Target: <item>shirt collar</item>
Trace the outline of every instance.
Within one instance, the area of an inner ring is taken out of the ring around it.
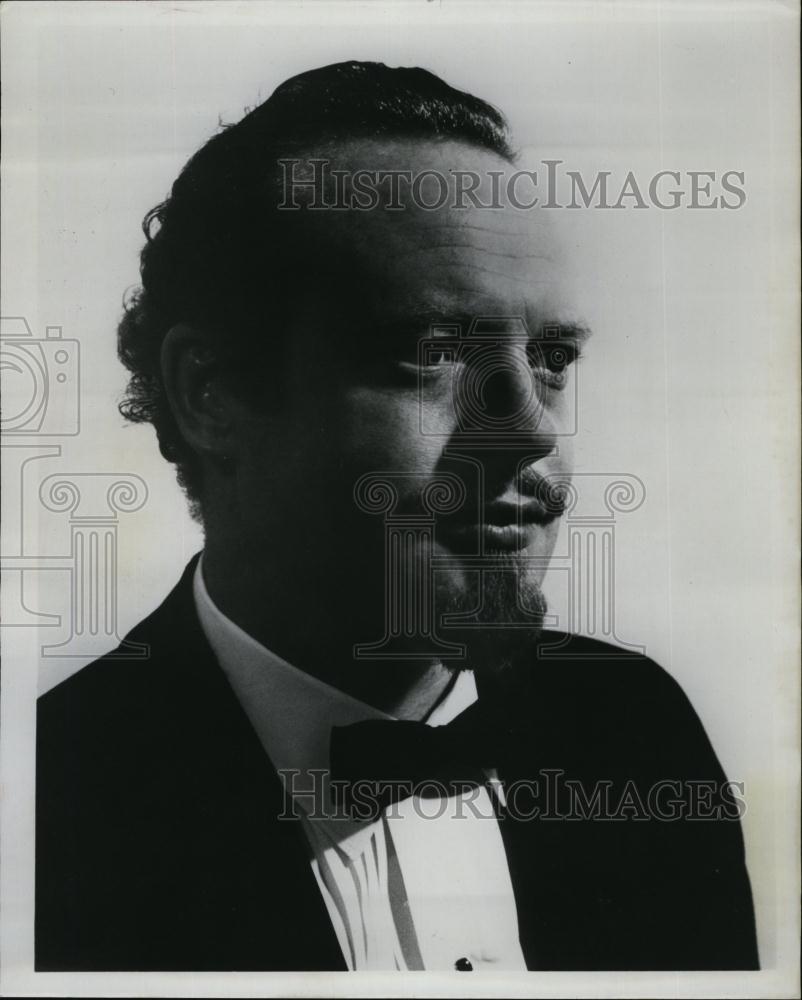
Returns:
[[[212,601],[203,579],[201,558],[196,567],[193,584],[194,597],[201,626],[225,674],[273,765],[285,780],[285,786],[298,804],[308,813],[312,807],[311,788],[321,789],[312,772],[328,773],[330,733],[333,726],[342,726],[369,719],[389,719],[393,717],[351,696],[290,664],[258,642],[226,616]],[[462,671],[448,694],[426,722],[430,725],[442,725],[450,721],[478,698],[472,672]],[[292,773],[291,784],[285,778]]]

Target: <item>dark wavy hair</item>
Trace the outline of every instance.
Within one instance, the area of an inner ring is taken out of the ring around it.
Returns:
[[[277,212],[278,159],[333,142],[371,137],[457,139],[513,159],[505,118],[486,102],[449,86],[440,78],[421,68],[390,68],[380,63],[350,61],[312,70],[287,80],[266,100],[234,125],[225,125],[186,163],[166,200],[148,212],[143,221],[146,243],[141,254],[141,286],[127,297],[118,331],[118,356],[131,375],[119,412],[129,421],[153,423],[162,455],[177,466],[178,480],[190,500],[194,516],[200,516],[201,477],[198,459],[182,438],[170,408],[161,375],[160,356],[163,339],[173,325],[183,321],[217,334],[232,363],[253,372],[269,353],[272,376],[280,375],[280,345],[270,333],[283,324],[276,321],[288,304],[288,289],[298,271],[289,262],[293,213]]]

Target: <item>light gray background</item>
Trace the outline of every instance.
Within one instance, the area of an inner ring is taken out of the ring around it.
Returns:
[[[597,331],[581,370],[578,470],[636,475],[646,484],[646,504],[618,522],[616,619],[619,637],[640,644],[681,682],[697,709],[730,777],[746,784],[746,833],[764,968],[786,967],[794,936],[795,862],[790,824],[795,800],[786,769],[794,757],[796,558],[796,217],[796,13],[793,4],[599,4],[435,5],[48,4],[4,7],[3,315],[25,316],[37,336],[54,324],[82,343],[81,432],[38,471],[134,472],[146,481],[150,497],[140,512],[120,516],[120,635],[158,604],[202,541],[149,428],[126,426],[115,410],[126,380],[114,350],[122,292],[137,281],[141,217],[165,195],[184,161],[223,121],[235,121],[291,74],[350,57],[426,67],[502,108],[528,158],[557,157],[589,177],[598,168],[647,180],[659,169],[745,171],[747,204],[739,211],[563,211],[581,310]],[[6,629],[3,638],[13,697],[21,699],[11,735],[31,745],[33,698],[85,662],[38,656],[39,645],[65,634]],[[13,872],[4,867],[5,898],[24,908],[30,876],[31,803],[27,764],[11,778],[21,825],[11,831]],[[34,552],[65,551],[65,519],[39,511],[36,495],[25,497]],[[59,612],[66,575],[40,573],[26,585],[32,608]],[[16,930],[15,970],[31,942],[23,922]],[[555,611],[564,614],[564,595],[553,579],[547,587]],[[750,990],[770,989],[767,973]]]

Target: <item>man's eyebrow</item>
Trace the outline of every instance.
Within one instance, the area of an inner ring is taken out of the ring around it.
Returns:
[[[456,312],[433,308],[389,316],[369,324],[370,330],[383,336],[418,334],[430,333],[443,328],[458,328],[464,336],[476,321],[503,322],[522,320],[530,336],[538,339],[551,336],[573,341],[580,345],[586,344],[593,332],[589,326],[583,322],[552,319],[529,323],[524,316],[512,314],[504,315],[499,314]]]
[[[395,314],[371,323],[370,326],[382,334],[427,333],[434,327],[453,326],[458,326],[466,332],[479,314],[457,313],[434,308]]]
[[[585,323],[573,321],[573,322],[553,320],[548,320],[540,323],[536,328],[539,336],[549,336],[549,334],[565,339],[570,339],[581,345],[585,344],[593,335],[593,330]]]

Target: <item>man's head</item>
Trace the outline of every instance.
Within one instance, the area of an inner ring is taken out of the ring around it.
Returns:
[[[260,637],[297,661],[305,656],[271,619],[288,615],[348,641],[399,657],[436,652],[439,640],[467,644],[469,667],[511,659],[523,639],[536,633],[543,607],[540,583],[555,542],[559,515],[552,486],[568,475],[564,384],[583,331],[567,323],[561,270],[548,217],[514,208],[503,192],[514,163],[503,118],[494,109],[423,71],[349,62],[301,75],[283,84],[267,102],[208,142],[187,164],[167,200],[146,218],[141,290],[119,326],[120,356],[133,375],[123,410],[129,418],[154,422],[163,454],[178,465],[182,482],[204,521],[208,552],[234,557],[245,589],[257,588],[268,624]],[[473,198],[442,197],[438,179],[470,174],[479,177]],[[384,177],[371,198],[355,197],[358,177]],[[330,171],[322,190],[304,186],[324,160]],[[421,182],[392,185],[397,172]],[[297,180],[300,194],[287,191],[287,178]]]

